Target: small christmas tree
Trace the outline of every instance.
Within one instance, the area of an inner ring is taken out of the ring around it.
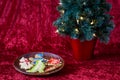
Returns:
[[[71,38],[76,39],[80,39],[80,41],[85,41],[85,40],[89,41],[96,37],[99,39],[100,39],[101,42],[105,42],[105,43],[109,41],[109,38],[111,30],[113,30],[114,26],[114,24],[112,20],[112,16],[107,12],[109,12],[111,8],[111,4],[107,3],[106,0],[60,0],[60,4],[57,8],[61,15],[54,23],[54,24],[57,28],[57,29],[56,33],[57,32],[60,34],[65,35],[69,35]]]

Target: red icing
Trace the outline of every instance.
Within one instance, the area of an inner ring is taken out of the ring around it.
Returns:
[[[52,58],[47,62],[50,64],[57,64],[61,62],[59,61],[61,60]]]

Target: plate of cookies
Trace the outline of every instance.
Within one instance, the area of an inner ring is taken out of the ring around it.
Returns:
[[[42,76],[45,75],[49,75],[57,72],[61,70],[64,66],[64,62],[63,58],[62,58],[59,56],[55,54],[47,52],[30,52],[32,53],[27,53],[19,57],[15,60],[13,65],[16,70],[24,74],[31,75],[36,75],[40,76],[38,75]]]

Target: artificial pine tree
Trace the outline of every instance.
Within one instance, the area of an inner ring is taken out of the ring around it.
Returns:
[[[110,4],[104,0],[60,0],[60,3],[58,7],[57,8],[61,15],[54,23],[54,24],[57,28],[57,32],[60,34],[65,35],[69,35],[71,38],[76,39],[80,39],[80,41],[89,41],[96,37],[99,39],[100,39],[101,42],[105,42],[105,43],[109,41],[109,38],[111,30],[113,30],[114,26],[114,24],[112,20],[112,16],[107,12],[109,12],[111,8],[111,4]]]

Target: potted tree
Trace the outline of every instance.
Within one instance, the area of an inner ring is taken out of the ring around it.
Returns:
[[[86,60],[92,58],[93,54],[94,47],[96,43],[96,39],[99,39],[101,42],[108,43],[110,38],[109,38],[111,30],[113,30],[114,26],[114,24],[112,20],[112,16],[107,12],[109,12],[111,8],[111,4],[109,3],[105,0],[60,0],[60,4],[58,5],[57,9],[60,13],[60,17],[55,21],[54,20],[54,24],[57,28],[57,32],[62,35],[67,35],[71,37],[71,42],[73,50],[73,52],[75,59],[80,60]]]

